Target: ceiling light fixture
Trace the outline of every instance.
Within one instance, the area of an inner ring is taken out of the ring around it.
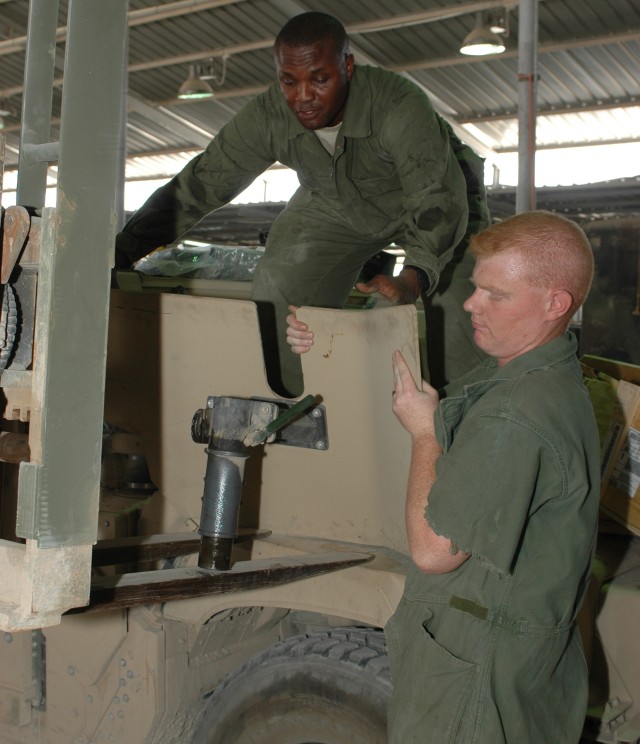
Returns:
[[[211,83],[215,83],[219,88],[225,83],[227,62],[228,55],[223,55],[221,65],[219,72],[215,67],[215,61],[212,57],[206,63],[190,64],[189,74],[187,78],[180,87],[178,94],[178,98],[184,100],[199,100],[212,98],[215,94],[214,90]]]
[[[502,38],[496,33],[492,31],[486,21],[482,12],[478,12],[476,16],[476,22],[475,26],[472,30],[465,38],[459,51],[463,54],[473,56],[482,56],[492,54],[498,54],[504,52],[506,47]]]
[[[190,65],[189,75],[180,87],[177,98],[184,100],[197,100],[210,98],[214,96],[214,92],[212,87],[207,81],[200,78],[199,73],[198,65]]]

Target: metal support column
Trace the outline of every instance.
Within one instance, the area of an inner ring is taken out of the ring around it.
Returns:
[[[121,93],[122,102],[118,141],[118,170],[116,190],[116,231],[118,232],[123,228],[126,221],[125,216],[125,206],[124,202],[126,175],[127,139],[126,129],[128,114],[128,27],[127,24],[125,43],[123,74]]]
[[[110,278],[114,249],[117,183],[119,176],[118,149],[127,17],[127,0],[72,0],[69,7],[61,129],[56,221],[43,219],[43,238],[36,321],[36,345],[30,441],[33,462],[21,464],[18,535],[38,541],[40,547],[92,544],[96,540]]]
[[[519,52],[518,65],[518,105],[519,139],[518,152],[519,162],[516,198],[516,214],[536,208],[535,187],[535,174],[536,124],[537,108],[536,104],[538,23],[537,4],[539,0],[519,0],[518,37]]]
[[[116,222],[116,192],[120,174],[118,159],[127,27],[128,0],[69,0],[59,147],[30,135],[21,156],[28,165],[58,154],[57,208],[43,207],[41,216],[31,216],[31,230],[38,228],[32,249],[39,262],[32,365],[18,375],[25,394],[15,400],[29,415],[29,460],[20,462],[18,481],[16,535],[25,541],[0,540],[0,628],[6,631],[45,627],[59,623],[63,613],[88,602],[91,580],[91,550],[97,534],[108,317]],[[34,1],[31,8],[52,5],[51,0]],[[40,83],[29,78],[27,84],[39,87]],[[39,46],[32,38],[29,46]]]
[[[28,154],[30,147],[48,143],[50,136],[53,84],[55,68],[56,38],[58,19],[58,0],[31,0],[30,5],[24,79],[24,89],[22,111],[22,122],[16,204],[27,207],[42,208],[45,203],[48,162],[43,159],[30,159]]]

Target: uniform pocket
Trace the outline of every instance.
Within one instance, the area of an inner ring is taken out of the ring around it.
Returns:
[[[458,739],[473,687],[477,678],[477,665],[456,656],[438,642],[429,627],[433,617],[433,612],[420,603],[413,603],[404,601],[387,627],[394,691],[389,713],[390,744],[472,744]]]
[[[400,192],[401,186],[397,177],[376,177],[370,178],[352,177],[353,182],[363,198],[376,197],[395,192]]]

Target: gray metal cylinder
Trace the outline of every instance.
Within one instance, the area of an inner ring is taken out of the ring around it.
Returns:
[[[248,454],[230,453],[207,448],[207,465],[205,477],[199,533],[202,537],[198,564],[201,568],[227,570],[231,567],[231,553],[233,541],[236,536],[241,498],[245,464]]]

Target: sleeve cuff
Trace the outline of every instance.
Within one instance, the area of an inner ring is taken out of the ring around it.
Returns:
[[[430,285],[429,278],[425,270],[415,265],[405,264],[403,268],[410,269],[415,271],[418,277],[419,282],[421,291],[424,294],[428,293]]]

